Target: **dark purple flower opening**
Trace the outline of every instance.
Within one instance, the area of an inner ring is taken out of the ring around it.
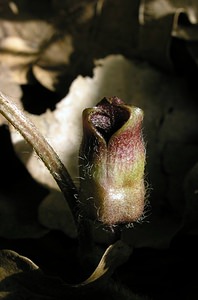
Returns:
[[[101,135],[102,135],[108,145],[108,143],[112,135],[120,129],[126,122],[129,118],[130,117],[130,113],[126,108],[121,106],[125,103],[117,97],[112,97],[110,98],[104,98],[97,104],[97,108],[98,108],[91,116],[91,121],[94,126]]]
[[[80,149],[79,171],[80,179],[80,201],[83,215],[93,220],[97,219],[102,223],[108,225],[122,224],[137,221],[142,215],[144,209],[145,189],[144,178],[145,156],[145,147],[142,135],[142,130],[143,112],[140,108],[133,106],[129,106],[117,97],[109,97],[101,100],[95,107],[85,109],[83,113],[83,137]]]

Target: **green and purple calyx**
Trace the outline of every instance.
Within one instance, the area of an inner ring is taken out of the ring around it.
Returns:
[[[145,145],[143,140],[142,131],[143,111],[139,108],[127,105],[117,97],[103,98],[94,108],[88,108],[83,111],[83,136],[80,151],[79,171],[80,177],[80,197],[81,213],[87,217],[92,219],[96,219],[106,225],[115,225],[121,223],[129,223],[137,221],[143,215],[145,194],[144,174],[145,162]]]

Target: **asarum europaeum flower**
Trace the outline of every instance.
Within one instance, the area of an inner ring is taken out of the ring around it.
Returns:
[[[80,150],[79,163],[80,185],[80,202],[81,214],[86,217],[103,223],[110,226],[122,223],[131,223],[136,221],[142,216],[144,208],[145,190],[144,174],[145,164],[145,145],[143,140],[142,131],[143,111],[137,107],[127,105],[117,97],[103,98],[94,108],[88,108],[83,111],[83,136]]]

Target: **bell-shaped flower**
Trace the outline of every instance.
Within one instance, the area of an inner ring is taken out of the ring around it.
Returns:
[[[145,194],[144,169],[145,169],[145,145],[143,139],[142,131],[143,111],[137,107],[127,105],[117,97],[112,97],[101,100],[94,108],[88,108],[83,111],[83,136],[80,150],[79,163],[80,185],[80,207],[81,213],[84,217],[99,221],[110,226],[122,223],[129,223],[137,221],[142,215],[144,210]]]

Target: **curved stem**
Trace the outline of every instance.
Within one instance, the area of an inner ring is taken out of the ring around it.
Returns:
[[[28,118],[10,99],[0,92],[0,112],[20,133],[24,138],[33,148],[50,172],[57,183],[60,189],[68,202],[74,218],[74,219],[77,224],[76,208],[76,204],[78,196],[78,192],[76,187],[73,182],[67,170],[56,153],[36,127]]]

